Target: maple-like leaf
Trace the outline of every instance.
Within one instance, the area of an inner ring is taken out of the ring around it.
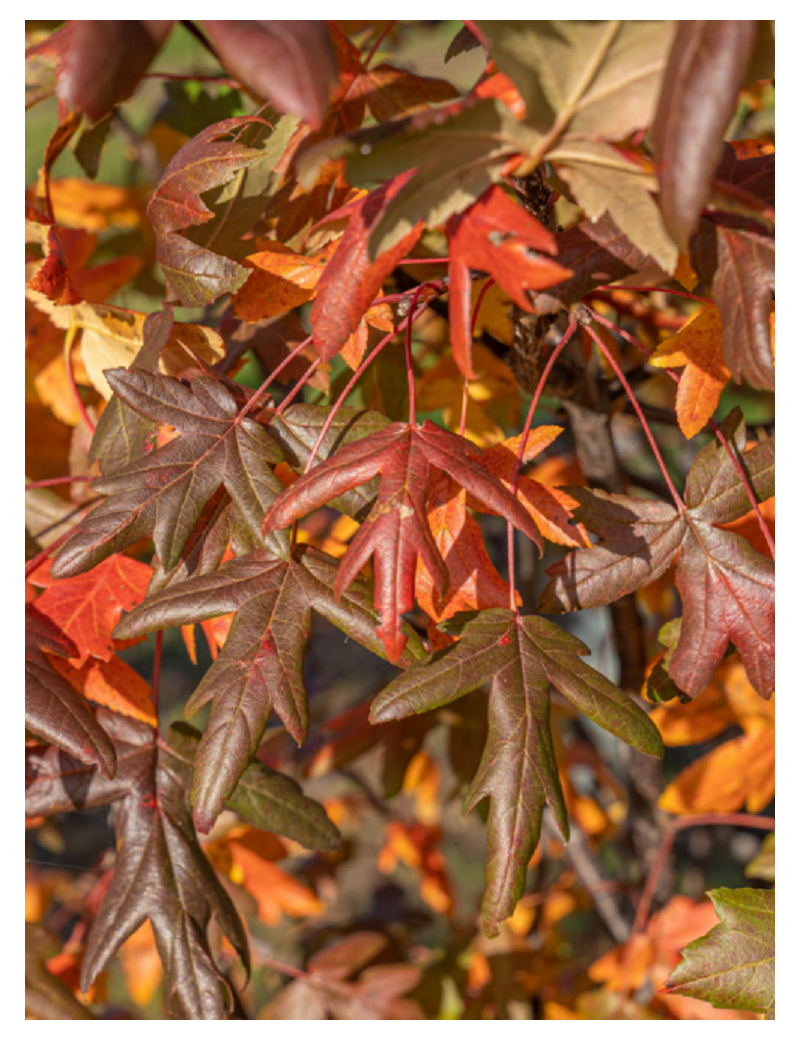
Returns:
[[[304,473],[312,451],[329,416],[329,410],[322,406],[298,404],[290,406],[285,413],[274,416],[270,425],[270,433],[279,444],[286,460],[298,474]],[[378,412],[341,406],[319,445],[316,457],[325,460],[347,444],[376,434],[389,425],[389,420]],[[361,522],[373,507],[380,483],[377,478],[343,493],[330,501],[331,506]]]
[[[29,576],[30,583],[44,588],[44,592],[36,599],[36,610],[49,617],[75,644],[78,652],[70,656],[70,663],[80,668],[91,657],[110,662],[115,651],[111,634],[123,611],[130,610],[144,598],[153,571],[148,565],[122,555],[116,555],[105,560],[89,573],[61,580],[51,577],[49,560]]]
[[[687,438],[692,437],[702,429],[713,415],[722,391],[731,377],[724,360],[723,345],[723,327],[718,308],[712,304],[704,307],[689,319],[675,335],[663,341],[648,362],[658,368],[684,367],[678,386],[676,401],[676,413],[681,430]]]
[[[601,538],[600,544],[572,553],[549,570],[552,580],[544,591],[537,608],[548,614],[605,605],[659,578],[677,558],[676,585],[683,603],[683,622],[678,643],[670,661],[669,674],[680,688],[692,696],[700,692],[710,681],[731,640],[737,646],[750,681],[762,697],[769,698],[774,688],[774,565],[738,535],[714,526],[735,520],[750,510],[745,488],[724,446],[715,440],[699,451],[686,482],[686,509],[679,511],[672,504],[572,487],[569,493],[581,503],[575,517]],[[732,451],[737,454],[751,482],[757,499],[764,500],[774,495],[774,439],[767,440],[745,453],[745,424],[738,408],[723,423],[723,433]]]
[[[293,251],[279,242],[264,242],[262,250],[250,254],[246,259],[245,266],[252,269],[250,277],[234,296],[232,302],[237,316],[248,321],[255,321],[276,316],[299,306],[313,298],[319,281],[326,270],[330,258],[327,252],[317,256],[308,256]]]
[[[155,420],[146,418],[122,402],[116,395],[112,395],[98,422],[89,453],[89,462],[98,462],[102,474],[107,477],[123,469],[135,459],[143,454],[146,444],[158,425]],[[142,343],[131,362],[130,366],[154,373],[157,369],[161,353],[167,347],[174,329],[173,309],[166,305],[163,311],[146,316],[141,331]]]
[[[422,234],[422,225],[417,221],[387,248],[370,252],[370,235],[396,197],[408,182],[412,174],[405,171],[348,206],[349,220],[345,231],[332,258],[317,285],[317,292],[310,316],[315,346],[321,358],[327,361],[335,356],[356,330],[378,293],[384,280],[402,257],[407,254]]]
[[[541,548],[541,540],[531,517],[503,485],[478,462],[480,448],[426,420],[422,427],[396,422],[366,440],[347,445],[290,486],[270,508],[264,520],[265,530],[278,530],[380,473],[381,481],[377,502],[363,523],[340,564],[334,586],[335,595],[340,596],[372,555],[375,559],[375,601],[381,615],[382,626],[378,631],[390,661],[398,661],[407,640],[400,630],[401,615],[413,608],[416,561],[420,557],[440,594],[446,590],[449,575],[427,521],[426,500],[432,471],[440,470],[449,474],[483,505],[502,514]]]
[[[110,476],[95,481],[92,487],[108,497],[81,523],[78,531],[63,547],[53,567],[58,576],[72,576],[152,534],[161,564],[168,570],[179,564],[182,552],[211,497],[224,485],[255,545],[261,543],[261,522],[267,507],[283,486],[268,463],[281,461],[280,451],[261,423],[249,416],[240,419],[239,406],[230,387],[215,377],[198,373],[189,384],[137,368],[106,373],[121,401],[140,414],[174,426],[183,434]],[[272,540],[272,547],[281,552],[281,542]]]
[[[155,347],[140,354],[145,342],[144,329],[147,318],[151,317],[150,342],[157,334],[152,325],[155,317],[105,304],[80,303],[73,307],[56,306],[28,288],[25,295],[59,328],[67,330],[74,326],[81,331],[81,356],[91,383],[107,401],[113,392],[104,375],[105,369],[130,366],[138,359],[141,366],[154,370],[157,361],[158,369],[168,375],[177,376],[199,362],[212,366],[224,356],[224,346],[221,336],[211,328],[185,323],[176,323],[158,334],[168,337],[156,352]],[[172,309],[167,307],[164,314]]]
[[[210,249],[223,234],[223,225],[233,223],[233,233],[227,229],[227,238],[236,239],[259,214],[259,195],[269,182],[269,175],[286,142],[281,134],[280,147],[270,148],[269,128],[261,117],[235,117],[207,127],[191,139],[173,158],[155,189],[148,206],[148,215],[156,234],[156,257],[163,270],[171,296],[187,307],[208,305],[225,292],[233,292],[243,285],[249,273],[236,262]],[[241,177],[233,190],[225,188],[241,171],[254,166],[259,174],[257,186]],[[248,145],[254,127],[263,132],[253,138],[259,144],[267,143],[266,149]],[[206,224],[203,234],[190,237],[180,232]],[[210,201],[220,209],[216,214],[201,196],[213,191]]]
[[[653,261],[632,243],[609,216],[605,215],[595,222],[585,220],[556,235],[559,261],[573,272],[571,277],[535,295],[534,310],[540,315],[555,313],[572,303],[577,302],[598,285],[612,282],[652,265]]]
[[[29,816],[120,803],[116,820],[118,853],[113,878],[88,935],[81,973],[81,989],[86,991],[120,945],[149,917],[165,972],[167,1004],[173,1017],[222,1019],[229,999],[227,985],[213,962],[206,933],[212,914],[247,968],[250,956],[243,924],[196,839],[186,796],[191,778],[192,739],[173,729],[169,743],[154,744],[152,728],[121,716],[103,712],[103,723],[115,744],[118,766],[115,778],[108,780],[55,749],[28,749],[26,811]]]
[[[408,964],[382,964],[366,968],[388,944],[386,938],[375,932],[354,932],[314,955],[309,961],[306,975],[288,985],[262,1010],[262,1017],[271,1020],[281,1019],[324,1020],[328,1018],[343,1020],[415,1020],[423,1017],[417,1004],[402,996],[416,987],[421,977],[420,967]],[[355,981],[346,981],[358,973]]]
[[[543,134],[620,141],[634,131],[651,124],[674,30],[669,23],[654,21],[508,21],[477,21],[477,25],[488,40],[490,52],[499,70],[508,74],[519,89],[525,103],[525,122]]]
[[[533,311],[529,291],[540,291],[569,277],[572,272],[540,254],[556,255],[557,249],[555,238],[539,221],[516,204],[497,186],[491,186],[476,202],[460,215],[451,217],[447,224],[450,283],[449,319],[453,354],[460,369],[466,378],[475,379],[471,355],[472,342],[471,325],[471,269],[489,273],[523,310]]]
[[[704,283],[710,286],[712,295],[722,315],[723,329],[723,349],[726,363],[735,381],[745,379],[756,389],[775,390],[775,369],[771,346],[770,321],[775,283],[775,240],[760,227],[739,218],[729,218],[725,223],[702,219],[699,230],[690,242],[690,253],[693,266]]]
[[[519,474],[516,483],[516,497],[531,517],[544,537],[557,544],[572,546],[589,546],[589,539],[581,525],[574,523],[572,512],[579,504],[569,494],[557,487],[548,486],[525,474]],[[520,448],[522,436],[518,435],[490,447],[480,461],[482,465],[510,491],[514,471]],[[521,458],[522,463],[528,463],[553,442],[564,430],[560,426],[541,426],[530,431]],[[466,504],[471,508],[481,511],[487,510],[468,495]]]
[[[374,128],[368,128],[341,139],[323,142],[305,154],[299,162],[301,171],[314,172],[322,157],[346,158],[348,180],[356,186],[403,177],[403,188],[371,225],[369,239],[369,257],[373,259],[393,248],[422,222],[429,227],[437,226],[472,203],[492,184],[499,180],[503,169],[509,159],[528,150],[539,138],[535,132],[519,123],[506,106],[494,98],[485,98],[474,104],[454,103],[436,110],[426,111]]]
[[[475,615],[462,615],[443,624],[445,633],[460,636],[459,641],[428,660],[410,667],[380,693],[372,705],[371,721],[379,723],[438,708],[490,682],[492,686],[489,702],[489,734],[480,765],[467,796],[465,812],[475,807],[484,797],[491,797],[488,834],[487,887],[483,905],[484,927],[488,935],[497,935],[499,923],[510,915],[523,892],[527,866],[538,840],[543,809],[548,804],[565,839],[569,835],[569,824],[549,728],[550,683],[593,721],[646,754],[661,755],[663,746],[657,731],[644,712],[606,678],[579,659],[589,651],[581,641],[545,619],[534,616],[522,618],[511,610],[487,610]]]
[[[769,1019],[775,1018],[775,891],[721,888],[708,892],[721,921],[708,934],[692,942],[684,949],[681,963],[668,978],[665,985],[668,993],[695,997],[710,1002],[714,1007],[746,1009],[763,1014]]]
[[[667,785],[659,800],[660,807],[670,813],[734,812],[746,807],[747,812],[760,813],[775,797],[775,701],[760,698],[747,680],[742,666],[734,656],[727,659],[717,670],[711,684],[693,701],[687,704],[673,702],[655,709],[650,717],[659,729],[667,747],[699,744],[719,736],[732,725],[740,727],[743,733],[726,741],[700,757],[684,769]]]
[[[113,743],[94,715],[86,700],[59,673],[44,653],[67,657],[77,653],[77,647],[49,618],[39,612],[32,601],[26,604],[25,653],[25,725],[29,731],[68,752],[81,761],[97,767],[106,777],[113,777],[116,767],[116,757]]]
[[[620,154],[615,148],[601,141],[588,140],[576,142],[565,141],[549,153],[549,160],[556,164],[558,174],[569,186],[573,197],[589,219],[595,221],[607,213],[634,246],[649,256],[668,273],[674,271],[678,257],[678,250],[664,226],[661,212],[651,194],[655,187],[654,178],[638,165]]]
[[[308,729],[308,712],[302,664],[314,609],[365,646],[384,656],[383,649],[375,634],[376,617],[364,581],[358,581],[340,603],[332,596],[337,561],[309,547],[287,560],[276,558],[263,549],[228,562],[214,573],[193,578],[157,592],[118,625],[117,636],[127,638],[158,629],[194,622],[236,611],[225,646],[185,708],[190,717],[213,699],[212,712],[197,754],[192,799],[197,827],[207,833],[260,743],[270,712],[274,709],[299,745],[305,740]],[[419,656],[418,641],[410,650]]]
[[[651,133],[660,181],[659,201],[667,228],[681,250],[685,250],[691,233],[695,230],[700,213],[706,203],[712,177],[723,147],[723,136],[734,114],[755,39],[757,22],[744,20],[719,20],[703,21],[681,20],[677,24]]]

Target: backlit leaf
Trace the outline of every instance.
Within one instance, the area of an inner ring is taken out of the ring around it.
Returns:
[[[684,948],[682,962],[667,979],[666,988],[671,993],[696,997],[708,1001],[715,1007],[748,1009],[765,1015],[770,1019],[775,1018],[775,891],[720,888],[709,893],[721,922],[707,934]]]

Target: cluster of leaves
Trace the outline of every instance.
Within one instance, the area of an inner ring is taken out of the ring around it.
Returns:
[[[483,931],[451,929],[443,958],[415,964],[381,932],[356,927],[321,949],[258,1009],[265,1018],[412,1018],[443,1013],[444,995],[458,977],[477,1014],[503,1014],[503,979],[529,954],[528,865],[563,853],[540,840],[546,806],[564,840],[609,841],[626,812],[619,781],[601,760],[580,717],[653,759],[669,744],[699,743],[735,722],[745,731],[676,778],[660,799],[669,813],[761,812],[771,799],[774,668],[774,436],[753,437],[744,415],[774,384],[774,150],[767,133],[731,134],[731,119],[763,109],[773,73],[769,22],[465,22],[447,57],[484,49],[487,63],[470,89],[372,60],[385,31],[403,46],[409,24],[390,22],[376,39],[369,23],[213,22],[191,27],[225,69],[208,95],[171,80],[164,107],[144,138],[125,119],[125,106],[173,23],[73,22],[33,37],[26,53],[28,103],[59,95],[59,116],[25,206],[29,453],[26,525],[26,814],[37,829],[56,814],[113,805],[118,854],[84,905],[66,948],[39,923],[31,932],[28,1012],[35,1017],[89,1017],[74,994],[100,988],[112,957],[142,942],[157,952],[168,1014],[186,1018],[239,1017],[250,965],[284,971],[247,920],[246,893],[263,925],[324,912],[319,893],[274,864],[298,847],[317,851],[318,882],[352,854],[353,803],[310,800],[290,773],[299,761],[313,779],[383,748],[383,793],[414,795],[417,819],[389,821],[380,870],[406,865],[433,911],[451,918],[455,901],[439,828],[440,770],[426,735],[449,730],[448,766],[469,810],[488,811]],[[663,943],[659,914],[637,921],[626,945],[599,902],[619,946],[595,960],[582,991],[568,996],[557,968],[556,922],[580,906],[565,872],[543,899],[545,936],[523,995],[543,1000],[549,1017],[694,1017],[675,994],[760,1014],[774,1011],[766,952],[773,892],[720,890],[712,897],[722,923],[701,940],[709,909],[698,910],[685,960]],[[396,670],[377,696],[314,729],[304,664],[316,614]],[[548,616],[628,603],[637,618],[636,655],[650,655],[660,623],[663,651],[633,683],[620,645],[620,687],[585,661],[590,646]],[[202,624],[214,660],[182,709],[188,719],[211,706],[205,726],[158,728],[163,632],[178,626],[196,662],[194,624]],[[69,145],[89,179],[118,132],[158,169],[146,192],[53,176]],[[608,429],[630,407],[641,423],[626,434],[652,449],[656,467],[625,471]],[[535,593],[516,579],[514,530],[519,544],[547,554],[549,583]],[[507,521],[507,572],[484,541],[481,515]],[[151,687],[121,655],[155,631]],[[571,422],[572,448],[550,449],[564,427],[533,424],[538,405]],[[569,764],[589,768],[602,797],[587,797]],[[580,427],[588,411],[606,432],[606,449]],[[265,371],[257,390],[241,368],[245,355]],[[271,713],[300,748],[313,734],[311,756],[293,753]],[[715,422],[723,392],[742,404]],[[518,430],[524,391],[534,394],[522,434]],[[657,441],[647,420],[673,419]],[[92,80],[99,53],[114,70]],[[670,995],[631,1001],[653,985]],[[741,756],[756,764],[732,782]]]

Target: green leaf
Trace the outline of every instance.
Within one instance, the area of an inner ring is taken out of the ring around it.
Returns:
[[[549,727],[551,684],[594,722],[646,754],[661,755],[664,749],[658,732],[643,711],[606,678],[579,659],[590,651],[582,642],[545,619],[534,616],[522,618],[510,611],[497,609],[457,616],[439,627],[448,634],[461,636],[458,643],[410,667],[380,693],[372,705],[371,721],[378,724],[441,707],[491,682],[488,737],[478,771],[467,795],[465,811],[473,809],[484,797],[491,797],[488,831],[487,888],[483,903],[483,923],[487,935],[497,935],[499,923],[511,915],[524,890],[527,865],[538,841],[544,804],[548,804],[565,839],[570,830]]]
[[[748,1010],[774,1018],[775,994],[775,891],[721,888],[708,892],[721,923],[704,936],[690,943],[682,952],[683,959],[667,980],[665,986],[669,993],[706,1000],[715,1007]]]
[[[335,851],[341,845],[341,836],[319,803],[305,796],[296,781],[254,760],[245,771],[233,792],[225,801],[226,807],[234,811],[244,820],[255,827],[288,837],[309,849],[317,849],[327,852]]]
[[[348,180],[355,185],[367,185],[385,180],[416,167],[416,173],[408,185],[389,206],[370,236],[369,249],[373,259],[402,239],[421,220],[429,227],[439,225],[474,202],[490,185],[499,179],[502,168],[508,159],[533,147],[539,137],[534,131],[521,125],[501,102],[491,97],[469,107],[462,107],[453,117],[451,107],[425,112],[375,128],[370,128],[334,142],[326,142],[308,152],[299,165],[305,176],[314,170],[323,158],[346,158]]]

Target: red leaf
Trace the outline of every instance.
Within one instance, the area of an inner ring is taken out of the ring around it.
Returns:
[[[573,273],[556,262],[538,255],[542,252],[554,255],[558,252],[555,237],[536,219],[511,200],[500,187],[493,185],[471,206],[461,214],[451,217],[447,224],[451,282],[449,313],[454,357],[466,378],[475,378],[471,361],[471,281],[468,269],[484,271],[490,274],[522,309],[530,312],[534,309],[527,293],[544,289],[568,278]]]
[[[467,441],[427,421],[421,428],[405,423],[394,423],[367,439],[347,445],[285,490],[268,510],[264,520],[264,531],[280,530],[297,519],[380,473],[381,481],[377,502],[357,533],[339,567],[333,591],[340,597],[370,557],[375,556],[375,602],[381,614],[382,626],[377,630],[391,661],[397,662],[407,641],[401,630],[401,615],[413,608],[416,560],[421,559],[433,580],[433,588],[441,595],[446,589],[449,575],[429,525],[426,509],[431,471],[441,470],[448,473],[483,505],[504,515],[542,550],[541,538],[528,513],[493,474],[478,463],[482,452]]]
[[[421,221],[394,246],[373,260],[370,259],[368,244],[371,231],[379,222],[391,202],[403,189],[415,174],[412,170],[396,176],[371,193],[352,204],[350,220],[336,252],[318,284],[316,298],[311,313],[311,322],[314,332],[314,345],[323,360],[328,361],[338,353],[358,327],[361,319],[370,307],[384,280],[402,257],[406,255],[421,236],[422,226]]]
[[[31,575],[29,581],[45,590],[36,602],[37,609],[57,624],[76,645],[79,654],[69,659],[71,664],[81,667],[90,656],[109,662],[114,655],[114,645],[111,634],[123,611],[129,611],[144,599],[153,570],[147,565],[122,555],[115,555],[105,560],[91,571],[72,578],[57,580],[50,577],[50,561],[46,562]]]

